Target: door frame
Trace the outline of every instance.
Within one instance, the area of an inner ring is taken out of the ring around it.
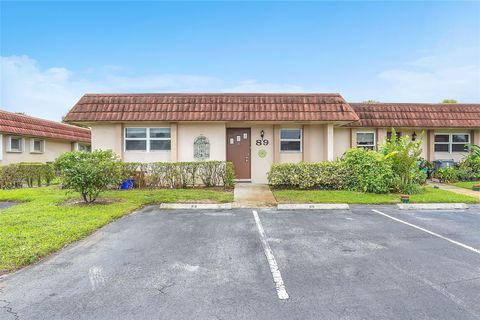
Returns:
[[[251,134],[252,130],[251,127],[226,127],[226,142],[225,140],[226,146],[226,151],[225,149],[226,155],[226,161],[230,161],[228,159],[228,155],[229,141],[228,132],[230,129],[235,130],[235,129],[240,130],[248,130],[249,134],[248,141],[249,139],[249,146],[248,144],[249,152],[249,172],[250,177],[241,179],[235,178],[235,181],[242,182],[250,182],[252,179],[252,147],[251,145],[252,141]]]

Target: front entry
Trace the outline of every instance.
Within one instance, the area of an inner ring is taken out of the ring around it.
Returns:
[[[251,136],[250,138],[251,128],[227,128],[227,160],[233,163],[236,179],[251,179],[251,154],[250,150],[251,142]]]

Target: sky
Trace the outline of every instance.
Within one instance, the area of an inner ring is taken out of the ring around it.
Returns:
[[[347,101],[418,102],[437,103],[447,98],[466,103],[480,103],[480,2],[446,1],[398,2],[391,1],[255,2],[114,2],[76,1],[34,2],[0,0],[0,109],[28,114],[59,121],[84,93],[180,92],[339,92]]]

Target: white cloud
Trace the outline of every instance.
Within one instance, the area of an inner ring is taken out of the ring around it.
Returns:
[[[444,50],[439,53],[423,56],[414,61],[407,62],[400,66],[383,71],[378,75],[381,80],[384,80],[387,86],[380,96],[374,99],[386,101],[407,102],[439,102],[447,98],[452,99],[456,99],[460,102],[480,102],[480,59],[477,54],[477,50],[471,49]]]
[[[41,69],[37,62],[27,56],[11,56],[7,57],[0,57],[1,87],[0,108],[16,112],[24,112],[28,114],[55,120],[60,120],[83,94],[99,92],[111,93],[122,92],[154,92],[177,91],[189,91],[202,90],[216,84],[218,80],[208,77],[189,75],[176,75],[168,74],[131,77],[118,75],[122,68],[111,66],[105,66],[98,70],[90,69],[80,75],[76,74],[65,68],[57,67],[45,69]]]
[[[128,70],[118,66],[106,66],[96,69],[89,69],[76,73],[61,67],[42,69],[37,61],[27,56],[0,57],[0,84],[1,88],[0,103],[0,109],[23,113],[59,121],[78,100],[85,93],[152,92],[303,92],[302,87],[290,84],[265,83],[254,80],[240,81],[228,84],[223,80],[212,77],[183,74],[159,74],[132,76],[121,75]]]

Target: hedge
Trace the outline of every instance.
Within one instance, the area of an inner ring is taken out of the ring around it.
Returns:
[[[202,162],[185,162],[169,163],[165,162],[145,163],[124,163],[125,179],[129,178],[134,179],[136,187],[143,188],[184,188],[200,186],[213,187],[221,186],[229,188],[234,186],[234,172],[232,163],[223,161],[206,161]]]
[[[55,173],[53,167],[50,163],[19,163],[17,164],[12,164],[0,167],[0,188],[4,189],[21,188],[24,186],[33,187],[35,183],[38,186],[49,185],[55,176]]]
[[[330,189],[335,190],[344,189],[356,191],[378,193],[386,193],[392,190],[394,183],[394,175],[390,163],[379,153],[362,149],[351,149],[345,153],[341,160],[331,162],[327,161],[314,163],[295,163],[273,164],[268,174],[268,180],[270,185],[275,188],[312,189]]]
[[[274,187],[281,188],[317,189],[343,189],[347,188],[351,176],[344,162],[337,161],[331,162],[303,163],[294,164],[290,163],[273,164],[268,174],[268,180],[270,185]]]

